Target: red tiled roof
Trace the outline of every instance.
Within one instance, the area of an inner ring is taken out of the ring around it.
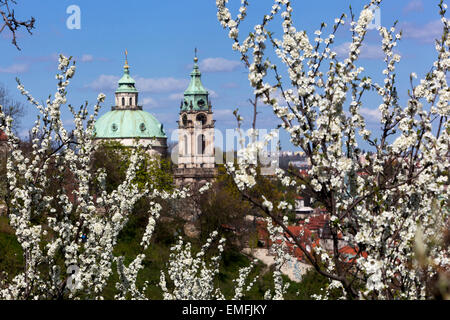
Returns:
[[[7,136],[1,129],[0,131],[0,141],[5,141],[7,140]]]
[[[300,242],[306,247],[314,248],[319,245],[319,239],[317,238],[313,239],[313,235],[311,231],[306,227],[302,225],[297,226],[288,226],[288,228],[293,235],[300,238]],[[285,243],[288,249],[289,253],[301,261],[305,259],[302,251],[296,246],[287,233],[285,233]],[[258,239],[264,241],[267,247],[270,247],[272,243],[270,240],[269,234],[267,230],[265,221],[259,221],[258,224]]]
[[[310,247],[311,249],[317,247],[319,244],[319,238],[313,239],[312,237],[312,233],[309,229],[302,226],[289,226],[288,228],[296,237],[300,237],[300,241],[306,248]],[[287,246],[290,253],[299,260],[301,261],[305,259],[304,256],[303,251],[299,248],[290,240],[286,240],[285,243]]]
[[[307,224],[308,229],[313,230],[315,231],[323,228],[326,223],[328,219],[327,215],[323,214],[316,216],[312,216],[309,220],[308,226]]]
[[[324,228],[329,219],[328,214],[323,214],[316,216],[309,217],[309,223],[304,223],[294,226],[288,226],[289,231],[297,238],[299,238],[301,244],[306,248],[314,249],[315,247],[319,246],[319,240],[318,231]],[[350,246],[345,246],[338,250],[341,254],[344,262],[349,263],[354,263],[356,258],[361,256],[365,258],[367,257],[367,252],[359,252],[358,249]],[[285,232],[285,243],[288,248],[289,253],[301,261],[305,260],[304,254],[294,243],[290,236]],[[264,241],[267,247],[270,247],[272,243],[270,240],[269,234],[267,230],[265,221],[257,221],[258,239]],[[342,234],[339,233],[337,238],[342,239]]]
[[[359,256],[361,256],[365,258],[368,256],[366,252],[358,252],[360,251],[356,248],[349,246],[345,246],[338,250],[344,256],[345,262],[352,263],[354,263],[356,258]]]

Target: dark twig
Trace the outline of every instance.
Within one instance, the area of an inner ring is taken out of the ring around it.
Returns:
[[[0,28],[0,33],[6,28],[10,30],[12,34],[12,44],[19,50],[21,50],[17,43],[17,37],[16,33],[22,26],[27,30],[29,34],[32,34],[31,30],[35,28],[35,18],[33,17],[27,20],[18,20],[15,15],[15,12],[13,8],[11,8],[11,4],[17,4],[16,0],[0,0],[0,14],[3,20],[3,24]]]

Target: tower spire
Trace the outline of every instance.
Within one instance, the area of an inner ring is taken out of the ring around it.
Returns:
[[[128,52],[126,48],[125,50],[125,63],[124,67],[125,69],[129,69],[128,61],[127,56],[128,56]]]
[[[195,47],[194,54],[194,64],[193,69],[190,75],[191,79],[190,83],[188,87],[184,93],[183,105],[182,109],[189,109],[198,110],[207,109],[209,104],[208,91],[204,87],[201,81],[201,73],[199,69],[197,53],[199,52]]]
[[[195,48],[194,53],[194,67],[193,65],[194,72],[197,71],[198,73],[199,68],[198,63],[198,59],[197,55],[198,51],[197,48]]]
[[[123,71],[123,75],[119,81],[119,83],[118,81],[119,87],[116,91],[116,93],[137,93],[137,91],[135,87],[135,82],[133,78],[131,78],[130,73],[130,68],[128,64],[128,52],[126,48],[125,50],[125,63]]]

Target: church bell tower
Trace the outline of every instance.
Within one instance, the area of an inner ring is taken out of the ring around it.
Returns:
[[[212,180],[216,174],[214,139],[215,120],[213,120],[213,113],[208,91],[202,85],[197,56],[195,56],[193,70],[190,75],[191,80],[180,106],[178,126],[179,137],[178,138],[178,166],[175,172],[176,181],[178,185],[183,185],[197,183],[205,183]]]

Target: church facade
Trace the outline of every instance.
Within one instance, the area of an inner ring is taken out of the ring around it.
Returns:
[[[174,150],[177,154],[174,172],[175,181],[177,185],[183,185],[208,182],[215,178],[216,170],[214,140],[215,120],[213,120],[213,113],[208,91],[204,87],[201,81],[201,73],[199,69],[197,56],[195,57],[193,70],[190,75],[191,79],[180,106],[178,126],[178,147]],[[138,103],[139,94],[136,88],[134,79],[130,75],[130,68],[126,59],[123,75],[118,83],[118,88],[115,93],[115,106],[97,120],[94,133],[96,142],[107,141],[116,141],[125,146],[135,146],[137,142],[139,146],[148,147],[150,156],[161,157],[167,156],[167,137],[162,124],[151,114],[143,110]]]

